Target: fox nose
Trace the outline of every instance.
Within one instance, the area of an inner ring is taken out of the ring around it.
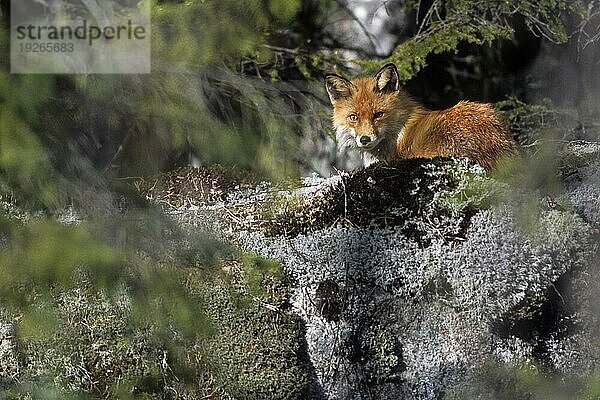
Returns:
[[[371,137],[369,136],[361,136],[359,140],[362,145],[366,145],[370,143],[371,141]]]

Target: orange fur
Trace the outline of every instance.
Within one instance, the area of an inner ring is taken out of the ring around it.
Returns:
[[[453,107],[439,111],[430,111],[409,96],[400,86],[396,67],[392,64],[387,64],[375,75],[350,81],[338,75],[327,75],[326,80],[326,88],[333,105],[333,123],[339,144],[359,148],[365,152],[367,162],[378,161],[388,161],[397,157],[403,158],[448,156],[468,157],[488,169],[493,167],[504,157],[517,152],[517,146],[498,114],[490,104],[461,101]]]

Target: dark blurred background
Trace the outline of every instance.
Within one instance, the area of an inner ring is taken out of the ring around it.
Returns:
[[[331,138],[328,118],[329,106],[321,84],[322,76],[329,71],[351,74],[372,70],[383,62],[396,61],[411,93],[431,108],[445,108],[462,99],[496,102],[512,99],[514,103],[550,104],[558,110],[569,109],[575,121],[581,124],[579,135],[589,136],[596,119],[599,78],[596,72],[598,60],[598,6],[595,1],[538,5],[532,3],[492,2],[475,6],[463,1],[456,4],[439,1],[301,1],[265,0],[238,4],[234,2],[157,1],[152,10],[152,75],[25,76],[8,74],[8,38],[3,34],[3,103],[16,111],[4,117],[26,125],[56,171],[65,176],[92,179],[151,174],[188,164],[230,163],[265,177],[315,172],[325,176],[332,172],[331,166],[347,167],[345,155],[337,152]],[[2,17],[6,27],[9,22],[9,2],[2,0]]]

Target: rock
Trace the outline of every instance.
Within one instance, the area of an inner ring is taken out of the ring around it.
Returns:
[[[328,178],[304,179],[300,188],[288,190],[267,185],[228,186],[234,190],[219,191],[218,203],[203,197],[191,213],[176,209],[177,218],[215,232],[253,252],[282,262],[285,274],[292,280],[290,304],[305,326],[306,349],[311,365],[305,373],[311,378],[307,395],[312,399],[424,399],[507,398],[531,398],[531,394],[520,385],[518,371],[543,371],[585,383],[600,359],[597,299],[600,295],[598,259],[600,238],[600,144],[571,141],[548,159],[530,158],[520,170],[488,177],[481,168],[462,159],[402,160]],[[540,387],[549,386],[540,377]]]
[[[566,148],[561,161],[577,172],[570,174],[558,205],[539,189],[517,188],[485,176],[481,170],[463,161],[407,160],[384,166],[374,166],[342,178],[341,182],[295,202],[296,207],[279,215],[272,226],[284,228],[241,233],[238,240],[243,246],[264,256],[281,260],[294,282],[293,307],[306,323],[306,338],[310,358],[327,399],[436,399],[458,384],[478,385],[478,374],[490,361],[515,366],[528,362],[562,374],[585,373],[600,360],[597,348],[597,310],[592,293],[598,294],[598,268],[596,258],[598,251],[599,182],[597,148],[593,144]]]

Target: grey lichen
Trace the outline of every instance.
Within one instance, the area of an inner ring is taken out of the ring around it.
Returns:
[[[0,322],[0,361],[0,382],[12,383],[15,382],[19,375],[20,371],[20,365],[16,348],[16,344],[14,339],[15,333],[13,324],[9,322]],[[0,312],[3,321],[7,321],[7,316]]]

